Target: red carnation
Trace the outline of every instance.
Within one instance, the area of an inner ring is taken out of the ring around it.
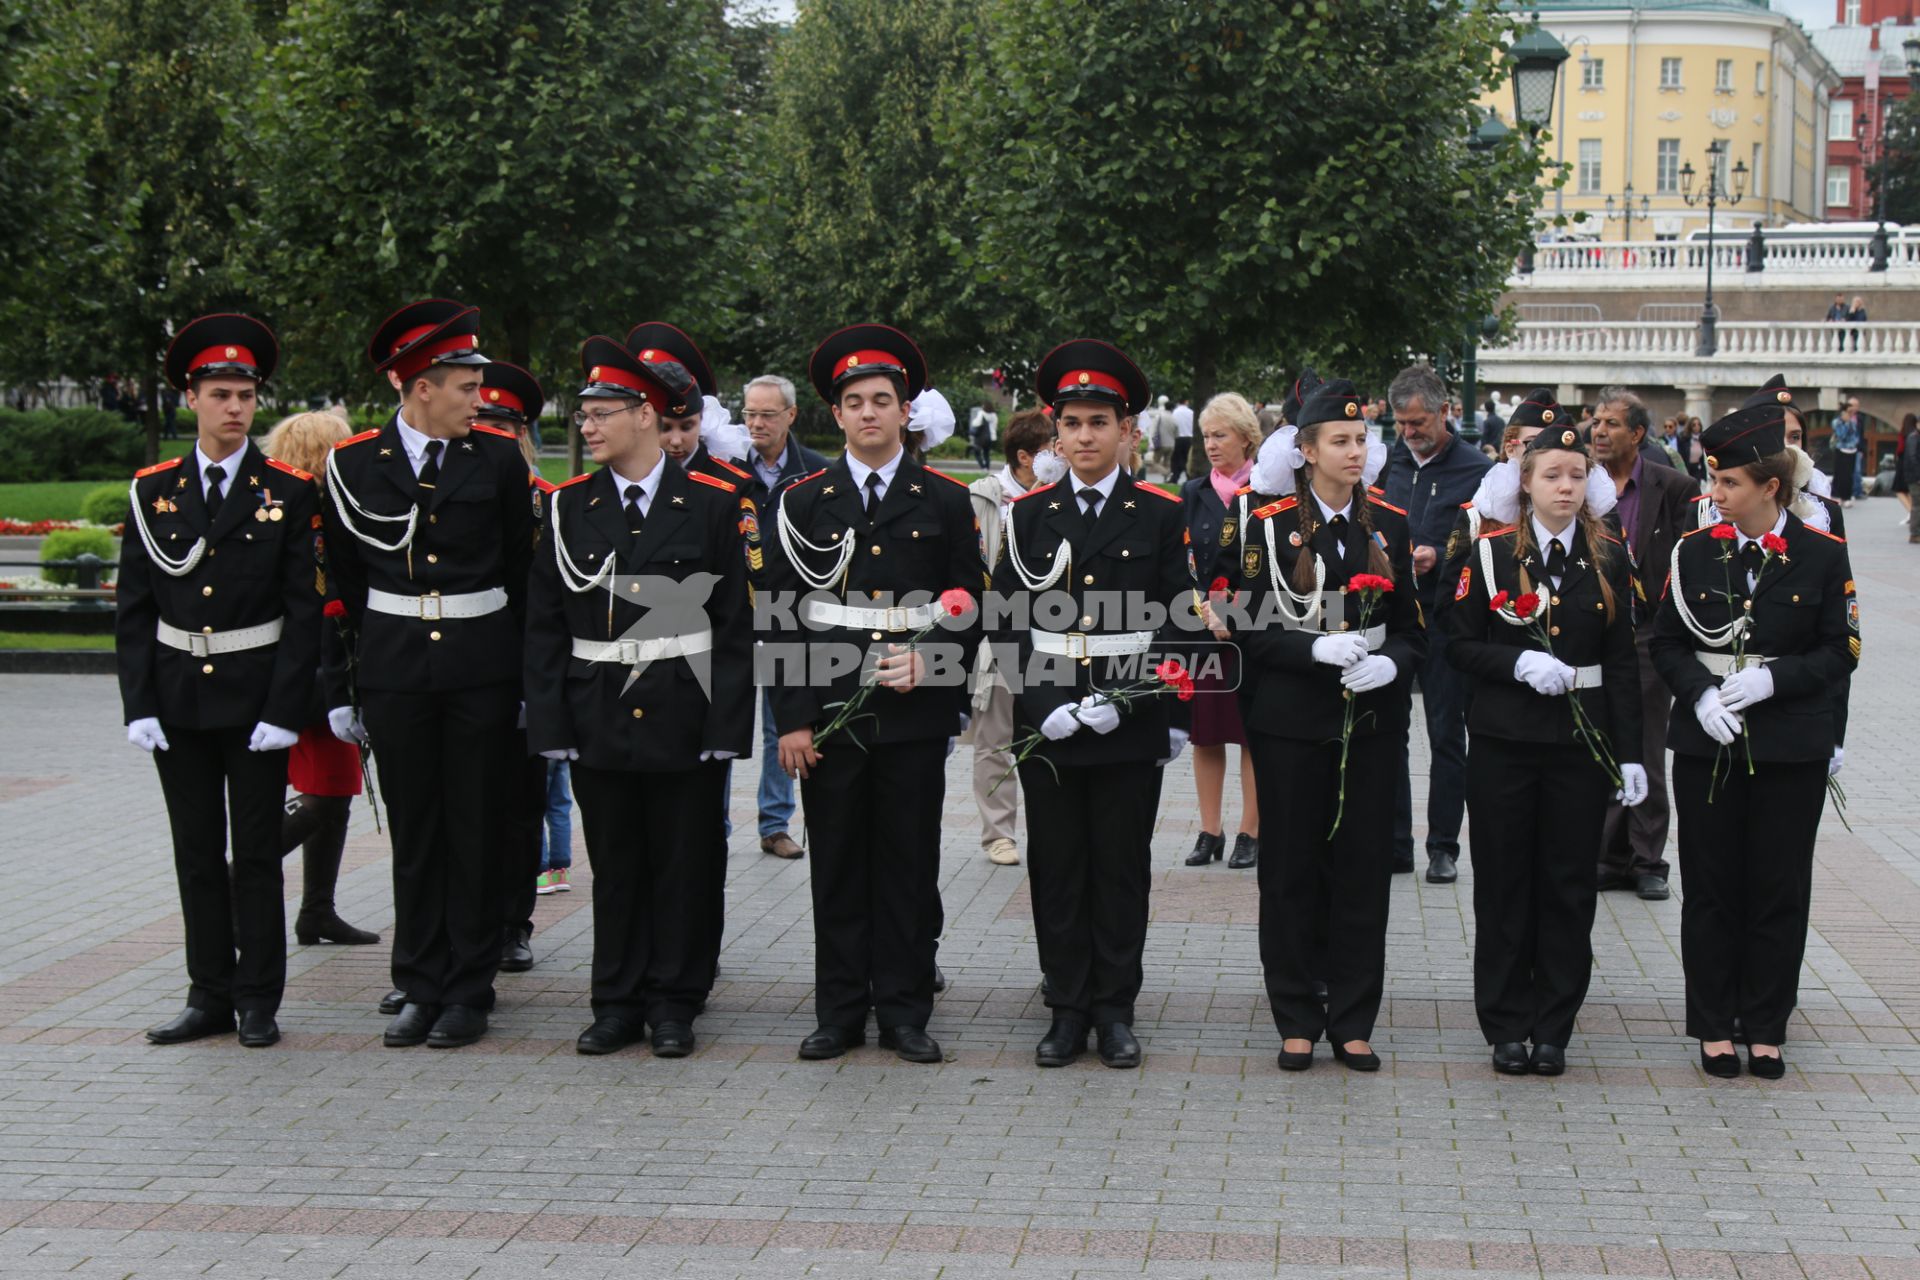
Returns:
[[[1732,540],[1736,538],[1737,534],[1733,525],[1729,523],[1722,523],[1711,527],[1710,536],[1718,540]]]
[[[1209,586],[1209,595],[1224,595],[1230,591],[1230,584],[1227,578],[1222,576],[1214,578]]]
[[[974,608],[974,601],[970,594],[963,589],[955,588],[943,592],[939,598],[940,607],[950,616],[956,618],[962,617]]]
[[[1378,575],[1364,573],[1355,575],[1349,579],[1348,586],[1350,590],[1364,592],[1370,591],[1389,593],[1395,589],[1392,580]]]
[[[1514,600],[1513,613],[1523,621],[1528,619],[1539,609],[1540,599],[1538,593],[1528,592]]]
[[[1182,664],[1176,659],[1166,659],[1157,664],[1154,670],[1155,677],[1166,684],[1178,687],[1184,679],[1190,686],[1191,680]]]
[[[1179,701],[1186,702],[1191,701],[1195,695],[1195,683],[1191,676],[1182,670],[1176,685],[1176,696]]]
[[[348,611],[344,602],[338,599],[329,599],[322,608],[324,616],[338,620],[346,618]]]
[[[1787,544],[1784,538],[1777,534],[1769,532],[1760,537],[1760,544],[1764,552],[1769,555],[1784,555],[1787,550]]]
[[[1489,602],[1489,606],[1491,610],[1496,611],[1500,610],[1508,601],[1509,595],[1508,591],[1502,590],[1493,597]]]

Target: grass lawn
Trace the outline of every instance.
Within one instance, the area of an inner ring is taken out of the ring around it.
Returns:
[[[0,649],[19,650],[65,651],[70,650],[110,650],[114,648],[114,637],[110,634],[91,635],[33,632],[0,631]]]
[[[0,484],[0,517],[23,521],[54,519],[70,520],[79,518],[81,503],[86,494],[97,488],[110,485],[124,488],[130,476],[119,479],[35,482]],[[193,446],[190,439],[160,441],[161,459],[182,455]]]

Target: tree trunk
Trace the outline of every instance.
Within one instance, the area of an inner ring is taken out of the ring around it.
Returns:
[[[1218,381],[1218,340],[1214,334],[1202,334],[1195,337],[1192,348],[1192,384],[1190,390],[1190,405],[1196,417],[1196,441],[1198,436],[1197,417],[1208,401],[1216,394]]]
[[[159,461],[159,420],[157,378],[150,368],[143,375],[141,381],[141,393],[143,404],[142,416],[145,440],[145,465],[151,466]]]

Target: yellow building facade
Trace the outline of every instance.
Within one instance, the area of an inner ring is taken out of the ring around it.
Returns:
[[[1721,144],[1723,185],[1730,187],[1735,164],[1747,165],[1745,197],[1736,204],[1721,203],[1715,216],[1720,231],[1743,234],[1757,221],[1772,226],[1823,218],[1829,103],[1842,86],[1840,77],[1797,24],[1757,0],[1643,0],[1622,5],[1536,0],[1520,6],[1570,50],[1559,79],[1554,115],[1543,144],[1566,168],[1567,184],[1545,197],[1543,235],[1616,240],[1678,239],[1707,225],[1705,201],[1690,207],[1683,197],[1682,168],[1692,164],[1696,198],[1704,192],[1711,144]],[[1511,124],[1511,94],[1485,101]],[[1569,220],[1563,231],[1550,230],[1557,215]]]

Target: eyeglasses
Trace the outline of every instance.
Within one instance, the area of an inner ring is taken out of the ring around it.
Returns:
[[[589,421],[599,426],[612,417],[638,409],[643,402],[626,405],[619,409],[596,412],[582,409],[575,410],[571,416],[572,425],[577,429],[583,429]]]
[[[786,414],[790,410],[784,409],[776,411],[756,411],[748,410],[743,413],[743,420],[748,421],[774,421]]]

